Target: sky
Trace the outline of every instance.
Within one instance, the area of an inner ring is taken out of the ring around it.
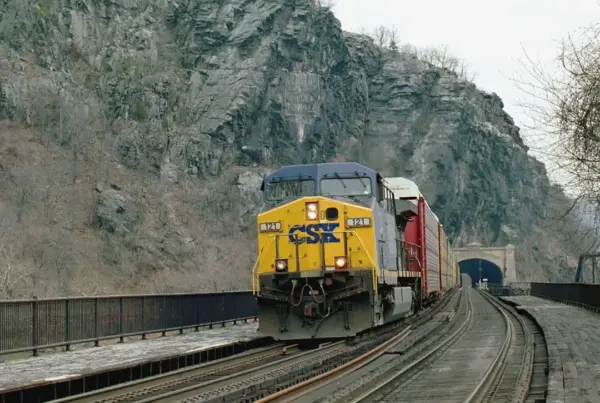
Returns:
[[[536,101],[515,84],[515,79],[527,79],[525,52],[534,60],[539,60],[548,68],[553,68],[559,49],[560,40],[573,31],[600,21],[600,0],[505,0],[501,2],[474,0],[432,0],[410,1],[386,0],[335,0],[333,11],[346,31],[357,32],[362,26],[370,30],[379,25],[396,26],[400,42],[412,44],[417,47],[447,45],[452,54],[466,61],[472,72],[476,73],[475,85],[488,92],[495,92],[502,98],[506,110],[520,127],[523,139],[531,149],[530,154],[547,164],[551,179],[561,181],[560,173],[550,166],[543,152],[545,137],[525,127],[533,123],[521,105]]]

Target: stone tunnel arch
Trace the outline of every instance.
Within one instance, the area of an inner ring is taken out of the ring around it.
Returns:
[[[504,247],[484,247],[479,243],[472,243],[463,248],[456,248],[453,250],[458,264],[460,268],[461,273],[465,273],[470,274],[472,281],[479,281],[479,260],[482,260],[482,265],[486,264],[486,272],[495,276],[496,274],[492,268],[495,265],[500,272],[502,281],[500,285],[505,285],[517,281],[516,275],[515,258],[514,253],[515,247],[509,244]],[[478,270],[474,273],[469,273],[469,269],[473,263],[467,261],[475,261]],[[492,282],[488,276],[483,278],[488,278],[488,282]]]
[[[471,259],[466,259],[459,262],[460,274],[468,274],[471,280],[472,286],[474,287],[479,280],[487,279],[488,284],[504,285],[504,274],[501,268],[496,264],[485,259],[475,258]]]

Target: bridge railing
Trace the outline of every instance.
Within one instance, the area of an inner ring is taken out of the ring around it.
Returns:
[[[596,310],[600,309],[600,285],[596,284],[574,283],[531,283],[531,295],[542,298],[569,303],[585,307],[591,309]]]
[[[35,355],[41,349],[66,346],[67,351],[72,344],[93,342],[96,346],[102,340],[119,338],[122,343],[124,337],[140,335],[144,338],[146,334],[179,330],[209,326],[233,321],[250,319],[258,317],[258,307],[255,298],[249,290],[237,292],[151,295],[131,295],[0,301],[0,354],[30,351]]]
[[[509,284],[509,286],[511,289],[513,293],[513,295],[530,295],[531,291],[531,283],[529,282],[514,282]]]
[[[515,282],[505,286],[493,284],[488,284],[488,290],[492,295],[499,296],[511,296],[530,295],[531,289],[531,283],[525,282]]]

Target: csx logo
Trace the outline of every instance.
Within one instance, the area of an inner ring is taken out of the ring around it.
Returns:
[[[339,227],[339,223],[318,223],[320,224],[300,225],[296,225],[291,227],[288,234],[290,243],[296,243],[296,239],[295,237],[296,233],[307,233],[306,238],[298,234],[298,243],[300,244],[306,242],[308,244],[314,244],[319,243],[322,238],[323,243],[339,243],[340,239],[336,237],[333,233],[334,230]],[[323,232],[321,234],[317,231]]]

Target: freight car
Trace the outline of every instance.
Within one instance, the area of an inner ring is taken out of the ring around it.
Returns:
[[[364,330],[403,318],[434,302],[442,293],[455,287],[458,281],[458,268],[447,237],[439,221],[414,183],[404,178],[384,178],[376,171],[356,163],[333,163],[285,166],[264,178],[261,188],[266,206],[257,219],[258,241],[258,258],[252,270],[252,288],[259,305],[259,331],[278,340],[331,339],[352,336]]]

